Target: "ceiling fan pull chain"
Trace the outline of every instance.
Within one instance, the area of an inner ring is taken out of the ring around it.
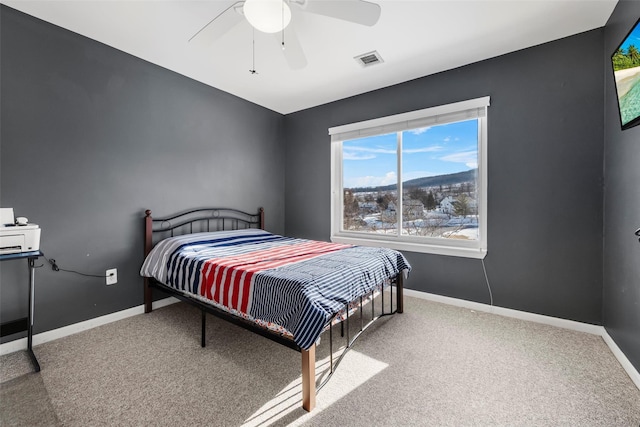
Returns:
[[[282,8],[282,31],[281,29],[282,35],[282,43],[281,41],[282,50],[285,50],[285,42],[284,37],[285,37],[284,33],[285,23],[284,24],[285,20],[284,14],[285,16],[284,7],[284,0],[282,2],[281,10]]]
[[[253,75],[257,74],[257,72],[255,68],[255,28],[253,28],[252,31],[252,69],[249,70],[250,74],[254,74]]]

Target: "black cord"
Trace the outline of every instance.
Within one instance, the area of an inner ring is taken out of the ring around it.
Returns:
[[[88,274],[80,272],[73,270],[63,269],[58,266],[55,259],[49,259],[45,256],[43,255],[44,258],[51,264],[53,272],[54,271],[60,271],[77,274],[80,275],[87,277],[91,277],[102,278],[108,277],[109,276],[102,275],[98,275]]]

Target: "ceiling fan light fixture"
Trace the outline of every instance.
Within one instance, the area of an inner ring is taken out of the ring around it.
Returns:
[[[291,11],[288,4],[283,0],[245,0],[243,8],[243,12],[246,18],[253,27],[261,32],[270,33],[275,33],[283,30],[289,23],[291,19]]]

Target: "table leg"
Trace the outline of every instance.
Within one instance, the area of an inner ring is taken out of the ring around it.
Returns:
[[[27,352],[31,359],[33,365],[36,372],[40,372],[40,366],[34,353],[32,347],[33,324],[34,318],[34,309],[35,287],[35,262],[36,258],[28,258],[29,272],[30,277],[29,296],[28,321],[28,345]]]

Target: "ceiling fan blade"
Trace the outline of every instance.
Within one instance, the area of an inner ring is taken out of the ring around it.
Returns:
[[[195,40],[200,42],[211,42],[219,38],[244,19],[240,12],[239,14],[237,9],[242,9],[243,1],[239,1],[230,6],[210,21],[189,39],[189,43]]]
[[[360,0],[292,0],[292,3],[296,3],[300,5],[303,10],[307,12],[335,18],[367,26],[374,26],[378,21],[382,10],[378,4]]]
[[[307,66],[307,60],[297,35],[291,24],[284,31],[284,48],[283,53],[288,64],[291,69],[301,69]],[[277,33],[274,33],[274,37],[281,46],[283,42],[283,37],[281,32]]]

